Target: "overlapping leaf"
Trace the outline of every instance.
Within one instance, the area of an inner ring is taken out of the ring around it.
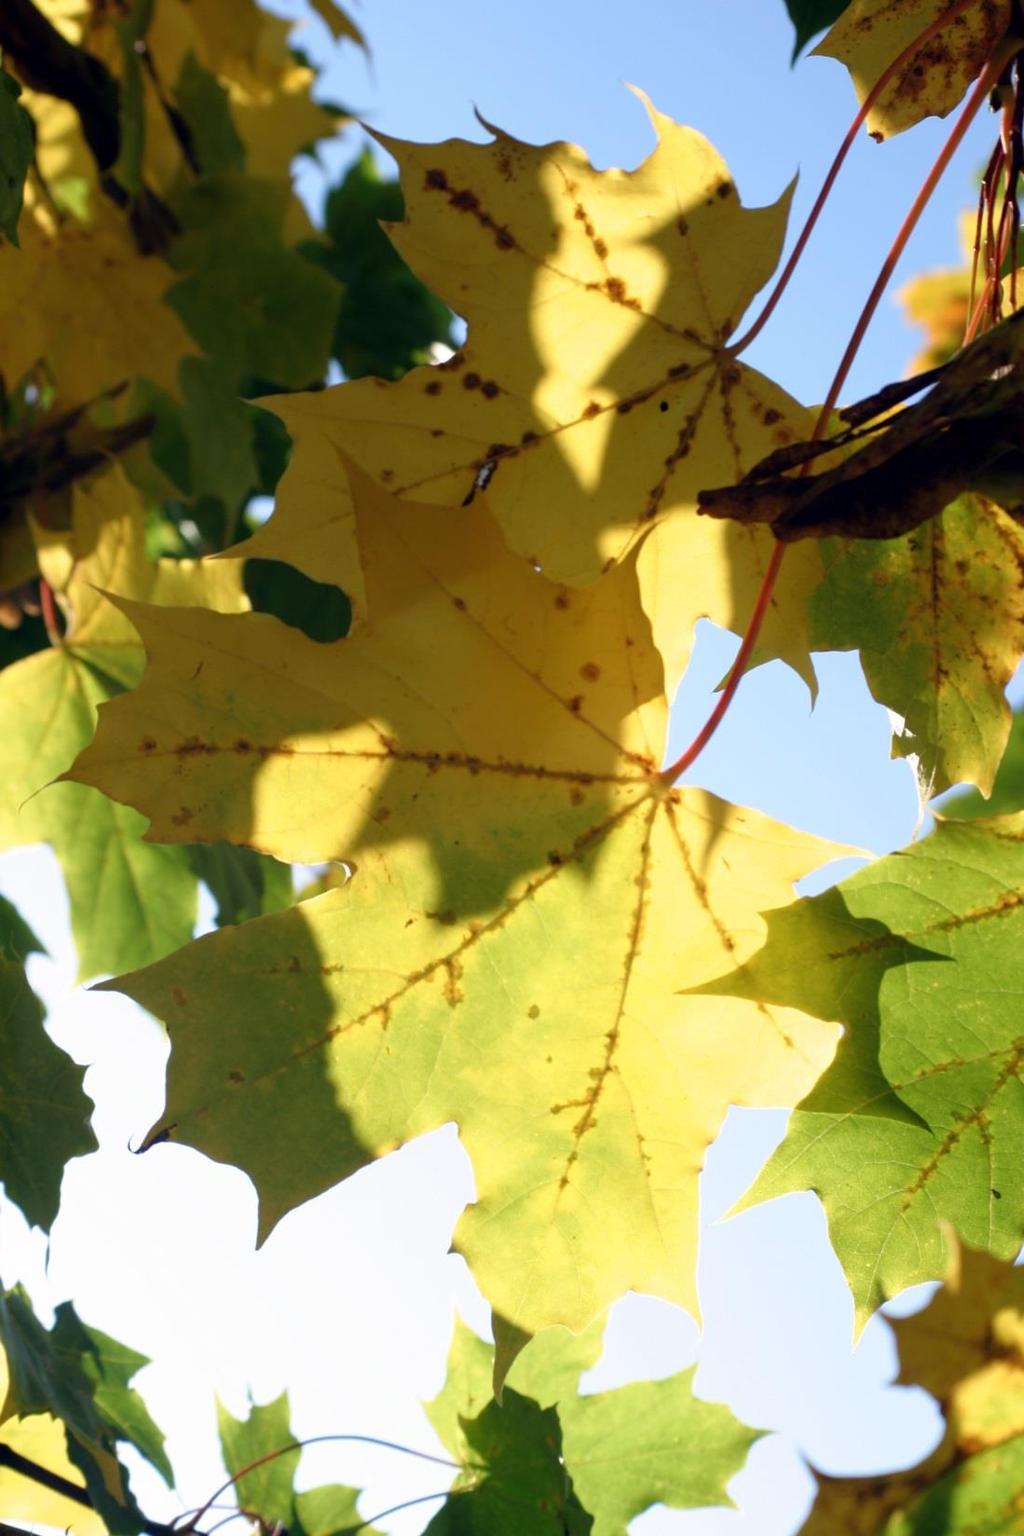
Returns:
[[[872,694],[901,719],[893,743],[894,755],[913,756],[925,794],[937,793],[958,782],[971,782],[989,792],[1009,736],[1011,716],[1004,691],[1024,651],[1024,533],[1018,523],[982,497],[963,496],[940,515],[897,540],[829,540],[823,552],[827,576],[809,608],[811,642],[820,649],[858,648]]]
[[[31,120],[18,99],[21,90],[18,84],[0,65],[0,233],[14,244],[18,245],[18,222],[22,206],[24,181],[33,153],[33,132]]]
[[[761,455],[810,431],[809,416],[777,387],[730,356],[726,343],[751,299],[772,273],[783,238],[789,198],[767,209],[743,210],[726,165],[704,137],[651,110],[658,146],[636,172],[596,171],[574,145],[527,146],[498,131],[489,144],[414,145],[384,140],[400,164],[407,216],[390,236],[413,270],[469,323],[467,346],[443,366],[411,372],[395,384],[363,379],[314,395],[273,402],[298,444],[282,488],[280,517],[305,527],[311,481],[343,494],[330,466],[337,447],[398,495],[456,507],[487,482],[491,504],[512,548],[554,579],[585,584],[643,542],[638,563],[645,604],[666,662],[671,693],[688,657],[692,625],[701,614],[743,628],[772,548],[763,530],[708,529],[692,515],[697,488],[739,475]],[[820,574],[815,552],[801,551],[789,566],[765,631],[764,648],[808,669],[802,619],[805,596]]]
[[[21,219],[21,249],[9,244],[0,245],[0,371],[11,388],[29,371],[41,365],[54,376],[61,405],[83,404],[113,386],[143,376],[174,392],[179,361],[195,349],[179,319],[163,300],[174,275],[160,256],[140,256],[127,227],[112,213],[90,227],[70,217],[55,228],[41,212]]]
[[[0,1505],[5,1520],[46,1525],[68,1532],[73,1536],[109,1536],[107,1524],[99,1514],[62,1494],[54,1491],[4,1465],[0,1465]],[[9,1416],[0,1421],[0,1446],[43,1467],[84,1490],[85,1485],[77,1469],[68,1456],[63,1422],[47,1413],[32,1413],[25,1417]],[[5,1401],[9,1393],[10,1378],[6,1354],[0,1344],[0,1393]]]
[[[511,1367],[499,1411],[490,1396],[494,1351],[460,1322],[450,1351],[447,1380],[440,1394],[427,1407],[427,1414],[446,1447],[466,1468],[453,1487],[463,1491],[429,1527],[431,1531],[492,1529],[485,1520],[489,1467],[480,1467],[478,1454],[488,1428],[498,1429],[507,1400],[514,1400],[509,1431],[501,1441],[510,1481],[515,1482],[516,1462],[547,1461],[558,1445],[575,1499],[591,1520],[594,1536],[625,1536],[629,1521],[657,1502],[675,1508],[703,1508],[730,1503],[724,1485],[741,1466],[758,1434],[741,1425],[725,1407],[692,1396],[693,1368],[657,1381],[646,1381],[591,1395],[579,1395],[579,1375],[596,1362],[602,1340],[599,1324],[576,1338],[557,1328],[532,1341]],[[540,1512],[527,1506],[518,1510],[521,1530],[545,1529]],[[474,1499],[483,1505],[475,1525],[468,1511]],[[529,1403],[537,1411],[531,1416],[522,1405]]]
[[[117,1441],[131,1442],[170,1482],[172,1472],[163,1449],[163,1437],[129,1381],[148,1360],[114,1340],[82,1324],[68,1302],[58,1307],[54,1326],[49,1332],[39,1323],[23,1290],[16,1288],[0,1297],[0,1341],[7,1365],[7,1391],[0,1409],[0,1427],[11,1419],[21,1420],[44,1414],[63,1423],[68,1457],[83,1477],[92,1504],[112,1536],[139,1532],[144,1524],[116,1455]]]
[[[1024,1130],[1020,1096],[1024,934],[1024,815],[1010,815],[972,823],[941,822],[934,835],[865,869],[829,892],[769,918],[769,941],[762,952],[711,990],[769,999],[844,1023],[846,1032],[833,1065],[794,1114],[788,1135],[746,1197],[747,1204],[795,1190],[815,1190],[825,1206],[832,1241],[852,1288],[859,1320],[907,1285],[943,1275],[946,1252],[938,1220],[948,1220],[965,1241],[1006,1259],[1016,1254],[1024,1236],[1024,1194],[1018,1174]]]
[[[1024,1461],[1024,1271],[981,1252],[953,1244],[945,1285],[922,1312],[893,1322],[900,1353],[899,1384],[922,1386],[937,1398],[947,1424],[937,1448],[911,1470],[873,1478],[819,1478],[819,1495],[800,1536],[910,1536],[916,1532],[940,1530],[948,1536],[968,1536],[979,1531],[1010,1532],[1019,1527],[1021,1477]]]
[[[895,74],[868,115],[867,128],[876,139],[883,139],[915,125],[927,116],[945,116],[957,105],[983,67],[993,47],[1011,23],[1011,0],[976,0],[940,31]],[[930,23],[937,21],[950,6],[950,0],[851,0],[815,52],[838,59],[848,67],[859,98],[862,102],[886,69]]]
[[[73,928],[82,975],[114,970],[158,956],[188,940],[195,917],[195,878],[184,852],[141,842],[144,823],[136,813],[76,784],[50,784],[69,764],[92,732],[97,704],[137,680],[144,661],[134,630],[101,592],[118,591],[169,603],[208,602],[237,611],[247,607],[237,563],[147,562],[143,550],[143,515],[120,471],[115,470],[75,489],[73,535],[39,533],[41,566],[69,619],[65,641],[3,670],[0,681],[5,727],[0,743],[0,844],[12,846],[46,840],[58,853],[71,899]]]
[[[117,983],[168,1022],[174,1046],[166,1116],[152,1134],[188,1142],[247,1169],[259,1188],[263,1233],[288,1209],[403,1140],[455,1118],[475,1164],[480,1201],[465,1215],[457,1237],[498,1311],[527,1333],[558,1321],[579,1329],[630,1285],[694,1306],[697,1175],[728,1103],[791,1102],[815,1077],[832,1049],[833,1032],[788,1011],[680,996],[682,989],[753,953],[763,931],[758,911],[790,900],[792,881],[832,849],[697,791],[672,791],[658,775],[665,710],[659,670],[628,563],[582,593],[551,583],[506,551],[481,499],[460,512],[398,502],[366,483],[357,484],[358,527],[371,618],[351,639],[324,647],[266,618],[129,606],[151,659],[142,688],[103,707],[98,735],[72,773],[145,810],[157,838],[229,838],[294,859],[351,859],[357,868],[347,887],[204,943]]]

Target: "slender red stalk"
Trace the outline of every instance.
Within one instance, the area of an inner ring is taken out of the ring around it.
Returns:
[[[760,313],[741,338],[728,349],[731,355],[738,355],[750,345],[767,323],[784,293],[802,256],[845,160],[869,114],[891,81],[939,31],[977,0],[956,0],[943,13],[917,35],[911,42],[886,68],[868,93],[850,126],[823,182],[822,187],[788,259]]]
[[[53,590],[45,578],[40,577],[39,585],[40,603],[40,610],[48,638],[53,646],[62,646],[64,642],[62,629],[55,601]]]
[[[1011,59],[1022,49],[1019,39],[1004,39],[978,80],[953,129],[921,187],[889,251],[856,324],[812,431],[812,441],[822,436],[840,392],[890,278],[940,178],[985,99]],[[786,546],[776,542],[738,652],[716,705],[698,734],[680,756],[658,775],[663,783],[672,784],[691,766],[709,743],[727,711],[752,654],[769,607]],[[809,460],[799,472],[805,475],[810,467]]]
[[[254,1459],[222,1484],[198,1510],[193,1513],[187,1523],[177,1528],[182,1533],[195,1532],[196,1524],[214,1505],[221,1495],[231,1488],[241,1479],[259,1467],[284,1455],[316,1444],[346,1442],[362,1443],[400,1452],[415,1458],[464,1472],[466,1464],[456,1462],[397,1443],[370,1436],[355,1434],[327,1434],[290,1442]]]

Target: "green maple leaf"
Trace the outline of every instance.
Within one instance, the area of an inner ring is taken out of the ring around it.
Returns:
[[[850,4],[850,0],[784,0],[796,33],[793,54],[794,60],[809,41],[817,34],[833,23]]]
[[[832,1241],[853,1291],[859,1321],[905,1286],[942,1276],[947,1254],[938,1218],[949,1221],[965,1241],[1005,1259],[1017,1253],[1024,1235],[1024,1196],[1018,1174],[1024,1127],[1018,1086],[1022,1068],[1021,1005],[1024,987],[1024,815],[971,823],[941,822],[933,836],[864,869],[833,890],[769,917],[769,942],[751,961],[707,990],[733,995],[766,997],[842,1023],[846,1030],[834,1063],[794,1113],[788,1135],[743,1201],[745,1206],[794,1190],[815,1190],[825,1206]]]
[[[42,1005],[31,989],[21,963],[0,956],[0,1179],[9,1198],[18,1204],[30,1222],[48,1231],[58,1211],[63,1168],[69,1159],[95,1151],[97,1144],[89,1123],[93,1104],[83,1091],[84,1072],[44,1033]],[[4,923],[5,939],[11,932],[10,921]]]
[[[296,1493],[293,1483],[301,1455],[291,1429],[287,1392],[278,1397],[264,1405],[252,1404],[247,1418],[240,1421],[218,1402],[218,1426],[224,1466],[234,1479],[234,1491],[241,1509],[267,1529],[279,1525],[294,1536],[343,1536],[347,1530],[364,1532],[366,1536],[380,1536],[376,1529],[361,1522],[357,1506],[360,1490],[343,1485],[326,1485]]]
[[[902,718],[903,726],[894,737],[893,756],[916,756],[918,774],[926,795],[938,793],[957,782],[972,782],[989,792],[1005,748],[1012,718],[1004,691],[1024,650],[1024,599],[1019,575],[1024,557],[1024,535],[1017,523],[992,503],[967,494],[912,532],[894,540],[829,540],[822,549],[826,577],[808,605],[811,642],[816,649],[858,648],[872,695]]]
[[[498,1424],[510,1397],[517,1406],[512,1418],[522,1437],[518,1445],[511,1428],[504,1447],[507,1459],[525,1453],[531,1433],[550,1433],[550,1421],[529,1420],[519,1407],[525,1400],[556,1415],[562,1459],[576,1497],[593,1522],[593,1536],[624,1536],[629,1521],[657,1502],[675,1508],[702,1508],[730,1504],[724,1485],[741,1467],[758,1433],[740,1424],[726,1407],[696,1399],[692,1393],[693,1367],[662,1380],[637,1383],[597,1394],[579,1395],[579,1376],[596,1362],[601,1346],[601,1324],[576,1337],[561,1329],[546,1330],[523,1349],[509,1369],[500,1407],[490,1401],[494,1351],[459,1321],[456,1327],[445,1386],[425,1410],[444,1444],[467,1468],[456,1487],[470,1486],[481,1438],[472,1434],[473,1425]],[[443,1516],[453,1520],[475,1493],[455,1499]],[[482,1517],[478,1526],[437,1525],[437,1530],[488,1529]]]
[[[557,1322],[580,1330],[631,1285],[696,1308],[697,1175],[728,1104],[795,1102],[827,1061],[835,1032],[796,1014],[685,997],[686,989],[759,945],[761,909],[791,900],[792,881],[834,850],[697,791],[671,789],[658,774],[666,712],[660,670],[629,562],[583,593],[549,583],[507,550],[482,504],[455,511],[400,502],[357,479],[357,521],[371,616],[344,641],[322,646],[266,617],[131,605],[151,659],[143,687],[104,706],[98,736],[72,772],[143,809],[155,838],[230,839],[294,861],[349,860],[357,867],[349,885],[197,945],[116,984],[167,1021],[173,1043],[167,1111],[152,1135],[184,1141],[247,1169],[259,1188],[261,1236],[291,1207],[415,1135],[455,1119],[475,1164],[479,1196],[457,1236],[496,1309],[527,1334]]]
[[[46,840],[58,854],[71,900],[71,920],[83,976],[144,962],[187,941],[196,917],[196,878],[184,851],[142,842],[144,822],[136,813],[77,785],[52,783],[91,736],[98,705],[138,679],[145,659],[133,630],[101,592],[111,589],[177,603],[204,599],[238,609],[247,607],[237,564],[197,566],[195,562],[145,562],[142,513],[125,479],[117,469],[75,490],[73,535],[39,531],[41,569],[67,612],[70,627],[64,641],[2,670],[0,696],[6,724],[0,746],[0,845],[9,847]]]

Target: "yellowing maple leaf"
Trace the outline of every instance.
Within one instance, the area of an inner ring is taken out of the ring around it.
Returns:
[[[20,222],[21,250],[6,242],[0,249],[0,372],[10,387],[41,363],[53,374],[61,406],[80,404],[125,381],[143,376],[176,393],[178,362],[196,349],[178,317],[163,300],[174,274],[158,256],[140,256],[126,223],[112,210],[88,227],[69,217],[56,228],[38,209]]]
[[[809,415],[774,384],[732,358],[725,344],[754,294],[771,276],[784,234],[789,195],[769,209],[742,209],[727,167],[707,139],[650,109],[659,142],[637,171],[595,171],[574,144],[525,145],[496,130],[491,144],[413,145],[382,139],[399,163],[408,214],[389,235],[412,269],[469,322],[468,344],[445,365],[414,370],[396,383],[362,379],[310,396],[268,402],[303,440],[281,487],[281,516],[288,517],[306,494],[305,454],[315,433],[349,454],[380,483],[399,495],[455,507],[487,486],[489,502],[513,549],[557,580],[586,584],[646,540],[639,567],[645,602],[668,667],[670,693],[685,664],[693,622],[702,615],[743,628],[773,545],[762,529],[711,530],[693,514],[697,489],[743,471],[761,455],[810,431]],[[801,622],[804,596],[820,575],[816,552],[802,550],[786,571],[763,648],[808,668]]]
[[[941,1442],[922,1462],[908,1470],[872,1478],[831,1478],[819,1474],[819,1496],[799,1536],[910,1536],[911,1532],[938,1529],[962,1536],[974,1531],[1011,1531],[1018,1522],[1004,1523],[1011,1513],[1019,1517],[1020,1472],[1024,1466],[1024,1270],[960,1243],[949,1231],[950,1258],[944,1284],[924,1309],[905,1318],[891,1319],[901,1357],[898,1384],[923,1387],[937,1398],[947,1425]],[[927,1519],[935,1510],[943,1513],[941,1527]],[[992,1455],[1003,1446],[1003,1457]]]
[[[322,646],[268,618],[127,606],[151,657],[143,686],[103,707],[97,736],[70,774],[144,810],[156,838],[231,838],[290,857],[352,859],[351,882],[290,912],[228,932],[116,983],[168,1022],[174,1044],[167,1114],[157,1131],[244,1166],[258,1185],[264,1235],[286,1210],[401,1142],[454,1118],[473,1160],[480,1200],[464,1217],[457,1239],[498,1312],[526,1333],[557,1322],[578,1330],[631,1285],[693,1307],[698,1175],[728,1103],[791,1103],[830,1057],[836,1031],[794,1012],[682,996],[687,986],[756,950],[765,933],[760,911],[790,900],[793,880],[833,852],[829,846],[696,791],[674,791],[658,777],[666,708],[630,560],[583,592],[549,582],[507,551],[482,502],[457,511],[399,502],[357,479],[356,523],[367,583],[367,622],[346,641]]]
[[[977,0],[938,33],[892,79],[867,117],[867,128],[879,141],[915,125],[927,116],[945,117],[959,102],[984,65],[993,47],[1010,26],[1011,0]],[[937,21],[949,6],[951,0],[852,0],[814,52],[837,59],[849,68],[858,97],[862,102],[885,70],[931,22]]]

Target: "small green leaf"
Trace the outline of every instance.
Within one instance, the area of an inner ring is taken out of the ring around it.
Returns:
[[[183,60],[176,88],[177,103],[188,130],[191,149],[201,175],[216,176],[226,172],[245,170],[245,150],[232,119],[228,92],[215,75],[201,65],[190,49]]]
[[[5,959],[16,961],[23,961],[32,953],[46,954],[45,948],[11,902],[0,895],[0,951]]]
[[[784,0],[796,33],[793,54],[794,61],[805,46],[812,38],[829,26],[847,9],[852,0]]]
[[[265,1405],[251,1404],[249,1416],[244,1420],[236,1419],[222,1403],[217,1402],[218,1424],[222,1454],[227,1472],[235,1479],[234,1488],[239,1506],[266,1526],[280,1525],[287,1529],[293,1520],[293,1485],[301,1451],[295,1446],[290,1424],[287,1392]],[[272,1457],[249,1471],[243,1470],[266,1457]]]
[[[50,1335],[55,1353],[62,1358],[69,1374],[80,1368],[92,1386],[94,1404],[100,1416],[117,1439],[132,1444],[159,1472],[168,1486],[173,1486],[173,1472],[164,1448],[164,1436],[153,1420],[140,1394],[129,1386],[130,1381],[149,1361],[148,1357],[115,1340],[108,1335],[81,1322],[70,1302],[57,1307],[54,1327]]]
[[[506,1387],[501,1407],[491,1400],[476,1417],[460,1421],[467,1450],[467,1469],[456,1479],[446,1503],[427,1526],[426,1536],[524,1536],[584,1536],[593,1529],[593,1521],[576,1498],[568,1470],[561,1461],[561,1429],[555,1409],[541,1409],[535,1402]]]
[[[18,100],[22,90],[17,81],[0,66],[0,230],[13,244],[18,245],[17,227],[22,207],[24,183],[34,152],[34,131],[31,117]]]
[[[207,887],[217,904],[216,922],[218,927],[240,923],[265,913],[280,910],[291,903],[293,896],[290,866],[249,849],[221,843],[191,845],[187,850],[194,873]]]
[[[369,374],[396,380],[415,365],[429,360],[429,350],[434,343],[450,344],[452,312],[413,275],[382,229],[381,222],[401,222],[405,206],[398,181],[383,179],[370,152],[365,152],[348,171],[342,183],[329,194],[324,212],[327,241],[307,242],[301,249],[308,258],[334,275],[344,287],[331,351],[350,379]]]
[[[97,1144],[89,1123],[93,1105],[82,1089],[84,1071],[50,1040],[43,1028],[43,1007],[29,986],[22,966],[13,960],[0,960],[0,1179],[9,1198],[18,1204],[30,1222],[48,1231],[58,1211],[64,1166],[71,1158],[95,1151]],[[3,946],[26,945],[26,934],[31,942],[24,952],[40,946],[12,907],[5,903],[0,915],[5,927]]]

